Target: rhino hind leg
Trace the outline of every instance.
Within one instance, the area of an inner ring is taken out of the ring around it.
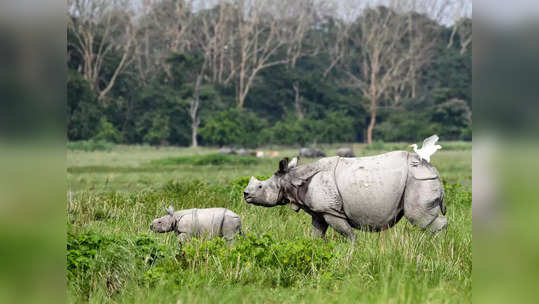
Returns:
[[[432,180],[413,180],[409,182],[405,191],[404,202],[404,215],[411,223],[423,229],[428,229],[435,233],[446,228],[448,222],[446,218],[442,215],[445,210],[442,210],[444,194],[443,193],[443,184],[437,179]]]
[[[354,243],[357,239],[356,235],[353,228],[352,228],[347,220],[333,215],[325,214],[324,213],[323,217],[327,224],[341,234],[347,237]]]
[[[231,241],[234,239],[237,234],[242,234],[242,228],[241,219],[237,216],[226,216],[223,222],[222,231],[222,237],[227,241]]]
[[[322,216],[314,214],[313,216],[312,214],[312,237],[315,238],[322,238],[325,236],[328,226],[328,224]]]

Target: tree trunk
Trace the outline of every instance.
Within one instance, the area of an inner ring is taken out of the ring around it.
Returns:
[[[198,121],[193,121],[192,126],[192,147],[196,148],[197,147],[198,147],[197,135],[198,129],[198,122],[200,121],[196,120]]]
[[[370,121],[367,130],[367,143],[368,145],[372,144],[372,136],[376,121],[376,112],[377,108],[376,101],[377,103],[377,98],[374,92],[374,87],[375,86],[371,85],[371,96],[370,117]]]
[[[371,108],[370,115],[370,120],[369,125],[367,131],[367,143],[368,145],[372,144],[372,135],[376,120],[376,108],[374,107],[375,108]]]
[[[204,62],[201,69],[199,74],[197,76],[194,89],[193,98],[190,104],[190,110],[189,112],[192,123],[192,147],[198,147],[197,134],[198,129],[200,122],[198,115],[198,111],[200,103],[200,88],[203,76],[209,59],[205,56]]]
[[[237,107],[241,109],[243,108],[245,96],[242,92],[241,88],[239,91],[238,102]]]
[[[293,83],[293,88],[295,92],[295,103],[296,115],[299,120],[302,120],[304,117],[303,109],[301,104],[302,98],[299,92],[299,84],[297,81]]]
[[[376,83],[377,77],[376,72],[378,68],[377,60],[373,65],[371,70],[369,94],[371,103],[370,108],[370,120],[367,131],[367,144],[370,145],[372,144],[372,136],[373,130],[376,122],[376,118],[377,96],[378,98],[377,91],[377,87]]]

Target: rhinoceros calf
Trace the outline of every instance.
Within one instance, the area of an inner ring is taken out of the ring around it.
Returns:
[[[356,237],[353,228],[375,231],[379,231],[393,226],[404,216],[413,224],[436,232],[446,227],[443,185],[440,180],[438,172],[432,165],[419,159],[417,155],[404,151],[395,151],[375,156],[354,158],[328,157],[303,166],[297,166],[297,157],[290,162],[286,158],[280,161],[278,171],[268,180],[260,181],[253,177],[244,191],[244,198],[247,203],[261,206],[270,207],[289,203],[294,211],[304,210],[312,216],[313,236],[324,237],[328,226],[355,241]]]
[[[193,237],[201,237],[199,236],[214,237],[219,236],[227,240],[232,240],[238,234],[242,233],[240,217],[235,213],[225,208],[191,209],[178,211],[174,211],[173,206],[168,207],[166,216],[153,220],[150,227],[154,232],[162,233],[174,231],[181,241],[185,241]]]

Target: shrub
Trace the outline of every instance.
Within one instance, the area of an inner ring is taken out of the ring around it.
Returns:
[[[384,150],[385,148],[385,146],[384,142],[380,140],[375,140],[377,141],[372,142],[372,144],[366,146],[366,149],[369,150]]]
[[[105,235],[90,231],[80,234],[68,233],[67,240],[67,251],[66,258],[67,278],[70,283],[78,287],[80,295],[87,297],[99,284],[103,284],[109,295],[119,292],[128,282],[136,281],[145,268],[152,267],[152,265],[172,252],[170,247],[160,244],[154,239],[146,235],[138,235],[130,239],[114,235]]]
[[[162,165],[192,165],[196,166],[219,165],[251,165],[260,163],[262,160],[252,156],[242,156],[219,154],[206,154],[208,155],[190,156],[172,157],[161,159],[153,160],[151,164]]]
[[[109,142],[118,143],[122,141],[122,137],[120,133],[113,125],[113,124],[108,121],[106,117],[102,117],[99,124],[96,135],[92,138],[95,141],[102,141]]]
[[[240,189],[244,189],[248,184],[251,177],[249,176],[245,176],[238,178],[231,182],[230,185],[234,188]],[[265,180],[271,177],[272,176],[262,176],[258,175],[254,177],[258,179],[259,180]]]
[[[169,125],[169,121],[168,117],[163,117],[156,115],[152,122],[152,126],[144,136],[143,138],[144,142],[153,145],[158,145],[165,141],[169,137],[170,131]]]
[[[67,278],[71,288],[76,288],[79,298],[86,299],[98,289],[105,290],[110,297],[120,292],[127,284],[152,285],[160,281],[171,282],[176,285],[182,285],[182,280],[193,274],[210,277],[212,281],[244,284],[253,280],[259,280],[274,286],[295,286],[307,278],[319,275],[325,278],[336,278],[340,272],[335,267],[340,256],[334,249],[334,243],[322,240],[300,239],[285,241],[276,241],[270,233],[259,237],[252,235],[238,236],[234,244],[230,245],[220,238],[205,240],[193,239],[182,246],[161,244],[153,237],[142,235],[127,237],[115,235],[105,235],[90,231],[78,234],[70,232],[67,238]]]
[[[349,142],[354,140],[353,120],[348,116],[341,112],[328,112],[323,119],[312,117],[299,120],[294,117],[291,117],[284,121],[279,121],[265,132],[270,142],[276,144],[297,145],[304,146],[310,143],[321,142],[328,143],[339,142]]]
[[[229,248],[222,239],[215,239],[208,241],[193,240],[181,248],[183,263],[188,267],[203,267],[209,263],[215,263],[215,267],[232,270],[241,267],[247,267],[266,275],[265,280],[275,286],[292,286],[302,277],[320,272],[330,276],[330,265],[340,257],[334,251],[334,243],[321,240],[300,239],[292,241],[275,241],[271,234],[264,234],[261,238],[253,235],[239,236],[233,248]]]
[[[263,138],[259,135],[266,126],[265,120],[248,111],[241,109],[232,109],[224,111],[217,112],[210,117],[201,128],[199,133],[204,144],[216,145],[220,146],[227,145],[239,145],[245,147],[255,147],[262,143]]]
[[[184,196],[192,192],[204,189],[209,185],[203,181],[197,180],[192,180],[190,181],[179,182],[175,181],[169,181],[163,188],[163,192],[169,197],[179,197]]]
[[[68,150],[94,151],[110,151],[114,148],[114,144],[104,141],[101,141],[89,140],[87,141],[80,141],[68,142],[67,145]]]

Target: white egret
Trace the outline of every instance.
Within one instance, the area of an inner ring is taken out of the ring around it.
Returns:
[[[413,148],[414,152],[422,159],[423,159],[430,163],[430,156],[434,154],[437,150],[443,148],[439,145],[436,145],[436,143],[439,139],[438,135],[434,135],[429,137],[424,140],[421,149],[416,149],[418,148],[417,144],[413,144],[409,146]]]

